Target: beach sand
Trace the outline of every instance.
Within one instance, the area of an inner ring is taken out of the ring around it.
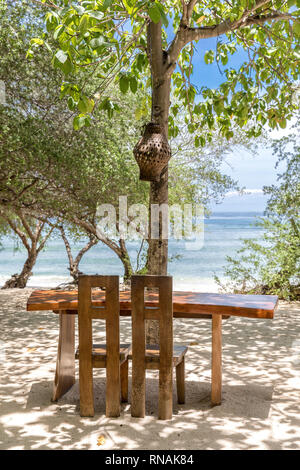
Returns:
[[[56,403],[50,402],[56,359],[58,331],[58,316],[51,312],[26,312],[26,301],[32,289],[14,290],[0,291],[0,449],[148,449],[152,450],[165,449],[300,449],[300,303],[281,302],[273,320],[257,320],[232,317],[223,324],[223,401],[221,406],[211,408],[210,403],[210,354],[211,326],[209,320],[174,320],[174,341],[190,345],[186,360],[186,405],[177,405],[174,392],[174,418],[170,421],[157,421],[158,382],[156,373],[147,373],[146,417],[142,419],[131,418],[129,404],[123,405],[120,418],[112,419],[105,418],[105,371],[94,369],[95,385],[95,407],[96,413],[94,418],[81,418],[79,414],[78,380],[69,392]],[[130,319],[121,319],[121,341],[130,341]],[[97,338],[102,339],[101,321],[97,328]]]

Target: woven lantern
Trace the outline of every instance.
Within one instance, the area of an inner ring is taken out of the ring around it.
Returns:
[[[145,130],[143,135],[133,150],[134,155],[140,169],[140,179],[147,181],[159,181],[162,170],[165,168],[171,156],[171,151],[163,126],[156,123],[151,122],[146,125]]]

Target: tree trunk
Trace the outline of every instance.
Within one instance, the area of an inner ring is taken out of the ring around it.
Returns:
[[[148,52],[150,60],[152,83],[152,107],[151,120],[163,126],[167,137],[168,137],[168,121],[170,102],[170,96],[171,78],[166,74],[167,66],[167,56],[162,49],[162,32],[161,23],[156,24],[151,22],[148,29]],[[159,239],[153,239],[151,235],[151,206],[155,204],[159,205],[164,204],[168,204],[168,166],[163,171],[159,182],[151,182],[150,186],[149,209],[149,245],[147,259],[147,271],[149,274],[162,275],[167,275],[168,257],[168,239],[162,239],[162,218],[160,212],[159,225]],[[159,331],[157,321],[146,321],[146,339],[147,343],[154,344],[159,342]]]
[[[149,215],[149,222],[150,226],[149,233],[150,234],[149,241],[149,245],[147,257],[147,273],[155,275],[167,275],[168,257],[168,239],[162,239],[162,219],[160,213],[159,228],[159,239],[151,239],[151,205],[158,204],[156,205],[168,204],[168,168],[166,168],[163,173],[159,182],[152,182],[150,186],[150,196],[149,200],[150,204]]]
[[[162,33],[161,22],[157,24],[151,22],[148,31],[148,44],[150,60],[152,81],[152,109],[151,120],[163,126],[167,137],[168,137],[168,121],[170,102],[171,77],[167,75],[167,59],[166,55],[162,49],[161,35]],[[162,240],[162,221],[160,215],[159,232],[159,239],[153,239],[151,235],[151,205],[156,204],[168,204],[168,166],[163,171],[159,182],[151,182],[150,186],[149,209],[150,215],[149,246],[147,262],[147,269],[150,274],[167,274],[168,252],[168,239]]]
[[[81,273],[79,270],[79,264],[81,261],[84,254],[91,248],[98,243],[97,239],[94,235],[90,234],[89,235],[90,240],[79,252],[75,258],[73,257],[71,247],[67,237],[63,226],[60,226],[59,229],[61,233],[61,236],[64,242],[69,262],[69,266],[68,269],[73,279],[75,284],[78,284],[78,278]]]
[[[26,211],[19,210],[11,217],[1,211],[0,210],[0,215],[8,224],[13,232],[21,239],[22,243],[27,250],[28,256],[25,262],[21,274],[14,274],[5,284],[1,289],[12,288],[25,288],[29,278],[32,274],[32,269],[36,262],[38,256],[40,252],[44,247],[51,234],[55,227],[55,226],[51,224],[51,228],[45,236],[41,238],[44,227],[46,222],[36,219],[28,219],[25,212]],[[35,221],[35,226],[31,225],[33,221]],[[17,225],[19,220],[21,226]]]
[[[20,274],[16,274],[12,275],[10,279],[6,281],[6,282],[2,288],[2,289],[15,288],[25,288],[27,284],[29,278],[32,274],[32,270],[36,262],[37,258],[37,252],[35,246],[28,254],[27,260],[25,262],[22,270]]]
[[[79,262],[71,262],[73,263],[69,263],[69,268],[70,274],[76,284],[78,283],[78,278],[80,273],[79,270]]]
[[[124,240],[120,239],[119,243],[121,250],[119,257],[121,259],[124,269],[124,283],[127,284],[130,280],[131,277],[133,273],[133,269],[132,267],[130,258]]]

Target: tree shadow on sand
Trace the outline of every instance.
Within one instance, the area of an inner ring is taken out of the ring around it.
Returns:
[[[26,295],[21,303],[13,293],[6,292],[1,296],[0,311],[0,327],[4,359],[0,365],[0,449],[141,449],[296,449],[300,447],[299,428],[299,365],[293,361],[293,345],[300,335],[299,303],[283,304],[273,320],[256,320],[233,317],[223,324],[223,405],[212,408],[210,402],[211,325],[209,320],[202,321],[175,319],[174,324],[174,342],[190,345],[186,358],[186,405],[177,405],[174,390],[174,415],[171,421],[157,420],[158,386],[157,374],[150,371],[147,375],[146,418],[142,419],[131,418],[129,404],[123,404],[120,418],[111,419],[105,418],[105,371],[95,370],[95,418],[81,418],[79,414],[79,401],[78,382],[56,403],[50,403],[57,351],[58,325],[58,316],[50,312],[25,312]],[[130,318],[121,318],[121,341],[130,342],[131,327]],[[104,333],[100,322],[96,333],[102,340]],[[98,447],[96,439],[104,435],[104,444]]]

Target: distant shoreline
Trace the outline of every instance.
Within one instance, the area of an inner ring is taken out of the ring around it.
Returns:
[[[259,238],[263,231],[254,225],[255,218],[261,216],[263,212],[255,211],[244,212],[240,211],[219,211],[213,212],[210,216],[205,218],[204,225],[204,239],[199,248],[194,250],[186,245],[186,240],[169,240],[169,256],[174,259],[169,264],[168,273],[173,276],[175,289],[186,291],[217,292],[218,286],[213,279],[215,274],[222,280],[227,256],[235,256],[236,251],[241,248],[242,240],[246,238]],[[45,249],[41,253],[33,270],[33,274],[28,283],[28,288],[52,288],[72,280],[67,269],[68,261],[64,245],[59,236],[55,236],[49,242]],[[78,269],[87,274],[101,273],[105,275],[112,274],[123,276],[123,268],[119,258],[107,247],[100,243],[86,253]],[[16,241],[3,237],[2,242],[3,246],[0,259],[0,287],[14,274],[20,272],[27,255],[25,249],[14,251]],[[132,261],[132,268],[136,269],[136,255],[140,246],[140,242],[127,242],[128,251]],[[82,245],[82,242],[72,243],[73,254],[76,255]]]

